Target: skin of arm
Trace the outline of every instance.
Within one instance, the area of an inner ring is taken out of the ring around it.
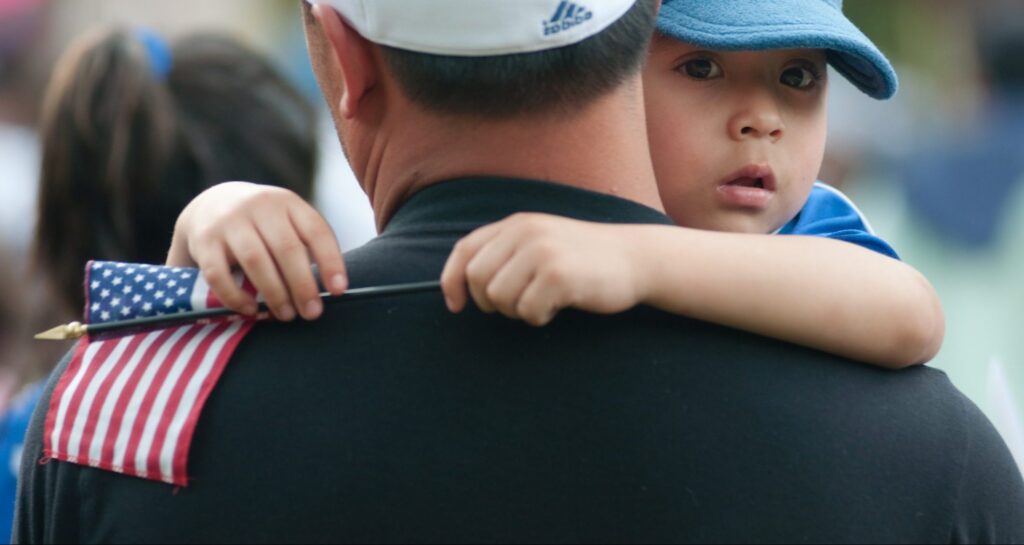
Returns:
[[[918,271],[899,261],[846,242],[815,237],[758,235],[713,232],[670,226],[596,224],[535,214],[521,214],[474,232],[456,246],[441,279],[450,310],[461,312],[470,295],[484,312],[498,312],[540,327],[551,321],[559,310],[570,307],[598,313],[617,313],[642,303],[667,311],[810,347],[886,368],[901,368],[926,362],[938,352],[944,335],[944,315],[934,288]]]
[[[939,353],[945,328],[942,306],[934,289],[921,273],[902,262],[849,243],[819,237],[755,235],[701,231],[675,227],[625,227],[623,234],[632,240],[642,276],[642,302],[670,312],[741,329],[888,368],[899,368],[925,363]]]

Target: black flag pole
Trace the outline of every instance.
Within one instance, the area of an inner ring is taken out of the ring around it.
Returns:
[[[265,304],[261,302],[258,316],[250,317],[238,314],[230,309],[222,308],[151,317],[97,324],[83,324],[78,322],[62,325],[36,335],[34,339],[56,341],[77,339],[88,334],[111,333],[130,330],[141,330],[165,327],[177,324],[192,323],[199,324],[210,323],[217,319],[242,320],[246,319],[259,320],[270,318]],[[352,289],[338,297],[326,292],[319,294],[326,302],[349,302],[384,297],[422,293],[440,290],[440,281],[414,283]]]

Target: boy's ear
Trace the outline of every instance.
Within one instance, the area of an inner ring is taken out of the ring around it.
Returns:
[[[335,10],[320,4],[313,6],[313,14],[319,23],[329,48],[336,63],[341,79],[340,85],[341,91],[339,111],[344,118],[351,119],[357,115],[361,101],[377,83],[379,74],[372,50],[374,46],[349,26]]]

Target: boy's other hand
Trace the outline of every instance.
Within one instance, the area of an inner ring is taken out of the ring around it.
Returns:
[[[630,243],[628,227],[597,224],[538,214],[520,214],[477,230],[458,243],[448,261],[442,276],[442,285],[449,310],[457,313],[462,311],[470,295],[483,312],[498,312],[512,319],[520,319],[539,327],[549,324],[562,309],[571,307],[595,313],[612,314],[628,310],[643,300],[644,282]]]
[[[322,315],[323,305],[311,266],[311,258],[318,264],[324,285],[331,294],[340,295],[347,289],[347,274],[339,245],[329,225],[315,209],[293,192],[276,187],[240,182],[227,182],[213,187],[196,197],[178,217],[166,265],[198,267],[215,295],[227,308],[252,316],[258,312],[257,301],[236,284],[231,270],[237,264],[264,299],[273,315],[279,320],[291,321],[298,315],[309,321]]]

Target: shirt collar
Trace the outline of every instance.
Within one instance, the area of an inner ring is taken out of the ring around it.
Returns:
[[[402,235],[426,231],[457,231],[467,233],[481,226],[499,221],[513,214],[527,212],[551,214],[590,222],[629,224],[672,224],[669,217],[653,209],[625,199],[555,183],[523,179],[489,177],[458,178],[433,185],[418,192],[405,202],[385,228],[382,235]]]

